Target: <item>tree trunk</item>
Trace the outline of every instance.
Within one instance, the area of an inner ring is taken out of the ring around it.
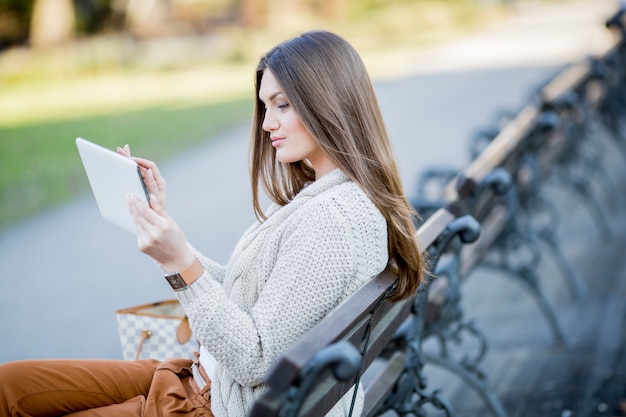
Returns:
[[[31,21],[30,38],[31,45],[37,47],[42,47],[60,44],[73,38],[75,27],[75,15],[72,0],[35,0]]]

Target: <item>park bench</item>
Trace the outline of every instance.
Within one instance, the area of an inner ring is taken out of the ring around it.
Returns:
[[[494,416],[504,416],[505,412],[498,399],[490,391],[480,364],[487,351],[486,338],[472,322],[464,319],[460,306],[461,284],[474,270],[487,266],[495,267],[516,277],[531,291],[550,327],[558,344],[565,345],[566,340],[553,310],[541,290],[536,269],[540,257],[539,240],[547,244],[577,300],[584,300],[586,290],[561,252],[556,237],[557,214],[553,205],[543,192],[542,183],[555,179],[584,199],[593,215],[602,237],[609,239],[610,235],[600,199],[592,193],[592,180],[599,177],[610,197],[620,196],[602,165],[600,153],[589,152],[590,126],[598,121],[613,134],[617,147],[626,147],[620,128],[618,111],[626,111],[626,67],[615,63],[626,63],[622,24],[622,38],[601,57],[577,63],[563,70],[540,91],[539,99],[527,105],[514,117],[498,121],[498,127],[474,141],[470,150],[474,160],[461,172],[448,168],[437,168],[424,171],[419,185],[418,198],[414,199],[415,207],[424,211],[445,207],[458,216],[470,214],[481,223],[481,233],[476,242],[462,246],[451,246],[454,250],[447,262],[440,262],[435,272],[436,280],[432,283],[427,311],[437,319],[427,319],[425,337],[435,337],[440,348],[438,354],[424,352],[426,362],[446,369],[456,374],[479,393]],[[461,361],[451,358],[449,345],[459,341],[463,332],[479,340],[477,355],[473,357],[465,356]],[[524,263],[515,265],[510,249],[521,244],[532,254]],[[547,212],[546,219],[539,226],[532,220]],[[435,200],[423,197],[434,192]],[[624,14],[620,11],[617,15],[622,23]],[[597,149],[595,142],[591,149]]]
[[[419,244],[430,254],[429,270],[432,275],[411,299],[393,303],[386,300],[396,284],[393,275],[387,270],[360,288],[285,352],[264,378],[268,389],[254,404],[249,416],[323,416],[354,386],[362,386],[365,393],[363,416],[374,416],[393,409],[398,414],[424,415],[422,408],[426,403],[452,416],[453,409],[438,390],[428,386],[423,370],[427,362],[455,373],[481,396],[492,416],[505,417],[507,412],[488,385],[481,363],[487,351],[486,338],[473,323],[465,318],[460,304],[462,282],[483,267],[494,267],[515,277],[530,291],[547,321],[557,344],[566,345],[566,338],[548,301],[542,292],[536,268],[543,241],[560,267],[575,298],[584,301],[585,289],[560,251],[555,231],[559,214],[543,191],[543,183],[558,180],[586,202],[602,236],[608,239],[610,230],[604,218],[604,208],[592,191],[592,179],[602,178],[607,189],[611,186],[598,154],[585,155],[590,130],[599,127],[609,131],[626,158],[626,145],[618,117],[626,105],[626,53],[624,43],[624,11],[619,11],[606,25],[620,30],[621,38],[603,56],[575,64],[563,70],[542,88],[537,97],[515,115],[500,120],[497,127],[471,144],[472,162],[463,170],[438,169],[426,171],[419,195],[413,202],[424,218],[417,223]],[[478,353],[460,360],[449,355],[448,345],[456,343],[462,334],[479,339]],[[439,196],[434,200],[421,197],[428,181],[438,182]],[[440,347],[437,352],[423,351],[422,343],[433,337]],[[531,256],[520,262],[516,249],[522,245]]]

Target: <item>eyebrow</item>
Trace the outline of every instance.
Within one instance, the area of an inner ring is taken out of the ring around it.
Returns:
[[[285,94],[281,91],[278,91],[270,95],[269,99],[268,97],[268,102],[269,102],[273,101],[276,97],[282,94]],[[259,98],[260,100],[265,103],[265,102],[260,96]]]

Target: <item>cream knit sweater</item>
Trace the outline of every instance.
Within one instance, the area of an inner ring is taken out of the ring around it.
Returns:
[[[381,272],[388,262],[386,221],[365,193],[338,168],[308,185],[288,205],[272,207],[265,222],[254,225],[242,236],[225,268],[196,252],[205,269],[204,275],[186,289],[177,294],[189,317],[194,335],[218,363],[211,385],[212,410],[216,417],[243,417],[247,415],[253,402],[264,390],[263,377],[283,352],[358,287]],[[329,415],[343,415],[351,400],[351,396],[347,396]]]

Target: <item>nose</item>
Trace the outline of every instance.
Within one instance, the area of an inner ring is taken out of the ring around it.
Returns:
[[[270,132],[277,129],[278,127],[278,122],[276,118],[274,117],[272,112],[268,109],[269,110],[266,110],[262,126],[262,129],[267,132]]]

